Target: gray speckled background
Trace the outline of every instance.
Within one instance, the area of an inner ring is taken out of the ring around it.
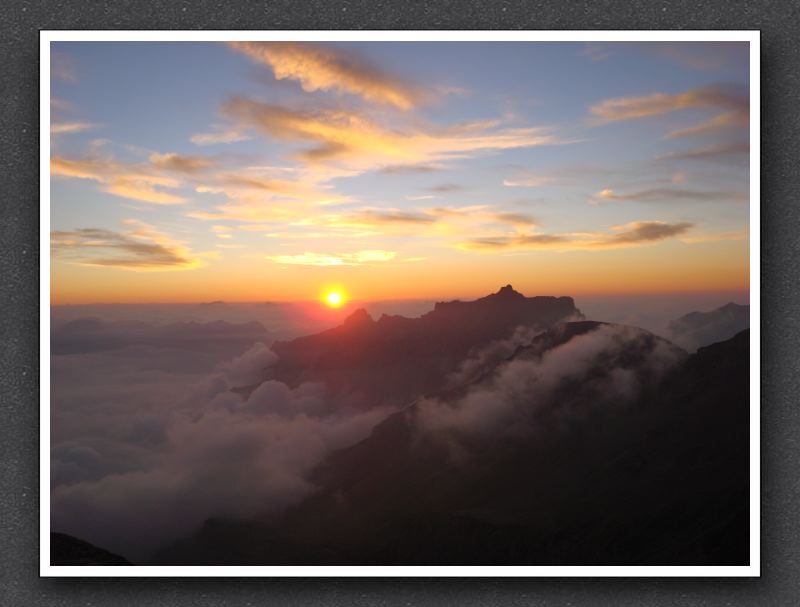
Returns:
[[[0,90],[0,184],[0,290],[4,299],[0,321],[0,481],[0,606],[130,605],[145,606],[292,605],[606,605],[641,606],[793,605],[800,603],[800,408],[795,400],[800,392],[800,307],[798,163],[800,76],[800,3],[793,1],[662,2],[648,1],[461,1],[429,2],[337,1],[173,0],[85,2],[9,0],[0,7],[2,86]],[[84,579],[40,579],[38,575],[38,292],[38,29],[728,29],[762,30],[762,308],[762,388],[762,577],[758,579]]]

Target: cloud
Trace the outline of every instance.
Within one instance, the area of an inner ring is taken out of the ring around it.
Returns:
[[[289,141],[308,142],[315,146],[296,155],[296,159],[312,165],[334,164],[351,171],[361,172],[380,168],[393,164],[426,164],[503,150],[564,143],[548,129],[539,127],[513,128],[498,128],[498,122],[486,121],[459,125],[447,128],[384,128],[363,115],[346,110],[321,110],[313,111],[297,110],[237,97],[224,104],[222,113],[239,123],[244,124],[271,138]]]
[[[554,251],[612,249],[651,244],[685,234],[692,228],[693,224],[686,222],[669,223],[658,221],[640,221],[612,227],[612,233],[593,232],[554,234],[539,233],[527,234],[519,234],[474,238],[458,244],[457,248],[469,250],[486,250],[490,251],[511,249],[528,250],[550,249]]]
[[[683,41],[679,43],[645,43],[637,46],[642,49],[650,51],[654,50],[660,55],[692,69],[703,71],[711,71],[734,67],[740,68],[747,65],[748,60],[749,46],[748,42],[720,42],[716,41],[692,42]]]
[[[575,420],[618,409],[632,403],[648,387],[653,385],[685,357],[686,353],[640,329],[616,325],[601,325],[595,329],[540,352],[536,340],[530,341],[530,335],[519,336],[516,341],[530,344],[530,351],[519,351],[510,361],[502,362],[502,354],[515,344],[497,344],[489,353],[491,375],[471,385],[463,396],[449,401],[433,398],[423,399],[412,412],[416,430],[424,437],[445,441],[452,447],[451,454],[457,459],[469,455],[469,447],[477,441],[526,440],[539,433],[551,433],[570,426]],[[470,367],[463,368],[467,379],[480,377],[483,363],[477,359],[478,374]],[[557,328],[551,333],[557,337]]]
[[[198,156],[187,156],[174,153],[161,154],[155,153],[150,155],[149,159],[154,166],[158,168],[173,171],[184,173],[195,173],[215,166],[216,162],[212,159]]]
[[[602,61],[611,57],[613,53],[609,47],[605,45],[593,43],[585,43],[584,48],[578,53],[581,55],[588,58],[592,62]]]
[[[147,224],[134,220],[125,220],[124,224],[130,227],[129,231],[121,232],[96,228],[84,228],[68,231],[58,230],[51,232],[51,249],[53,255],[85,266],[111,267],[139,271],[157,271],[190,269],[199,267],[203,264],[182,243],[175,241]]]
[[[498,211],[487,205],[472,205],[463,207],[438,207],[426,209],[425,213],[435,217],[440,220],[457,220],[468,224],[493,223],[503,224],[514,227],[530,227],[538,224],[537,220],[531,216],[523,213],[514,212]]]
[[[607,100],[590,107],[590,112],[600,124],[611,122],[636,119],[670,113],[691,108],[707,108],[733,110],[739,113],[749,111],[748,92],[746,88],[716,85],[697,88],[678,94],[655,93],[643,96],[619,98]]]
[[[231,128],[217,127],[215,131],[210,133],[202,133],[194,135],[190,138],[191,142],[197,145],[202,146],[221,144],[228,144],[252,139],[252,137],[241,130],[236,128]]]
[[[668,153],[657,157],[657,160],[713,160],[724,159],[749,154],[750,150],[750,143],[727,143],[725,144],[716,144],[700,148]]]
[[[597,248],[615,248],[628,245],[655,242],[684,234],[693,227],[693,223],[683,222],[671,223],[655,221],[644,221],[642,222],[635,222],[611,228],[617,230],[616,234],[606,236],[592,245]]]
[[[537,224],[536,219],[523,213],[498,211],[486,205],[475,205],[463,207],[438,207],[408,211],[390,208],[364,208],[345,213],[314,214],[289,224],[293,226],[318,226],[326,228],[332,232],[315,234],[320,237],[325,236],[341,235],[365,237],[371,236],[406,235],[412,233],[416,236],[457,234],[466,230],[469,226],[489,223],[515,227],[530,227]],[[280,237],[288,237],[288,234],[281,233]]]
[[[666,138],[674,138],[707,134],[726,130],[737,127],[745,128],[749,126],[749,110],[737,110],[717,115],[708,121],[693,126],[675,130],[668,133]]]
[[[52,52],[50,56],[50,72],[51,78],[69,83],[73,83],[77,82],[77,71],[73,58],[63,53],[57,52]]]
[[[463,187],[457,184],[451,183],[442,183],[437,185],[425,188],[428,192],[443,193],[454,192],[463,190]]]
[[[357,95],[370,102],[390,105],[402,110],[409,110],[419,104],[424,96],[421,88],[398,77],[387,74],[358,55],[315,44],[279,42],[249,42],[237,41],[228,43],[229,47],[246,55],[254,61],[269,66],[278,80],[289,79],[299,82],[305,92],[332,91]]]
[[[69,101],[59,98],[51,97],[50,104],[51,110],[64,110],[71,109],[72,105]]]
[[[655,188],[620,194],[609,188],[605,188],[590,199],[591,202],[610,201],[624,201],[659,202],[672,200],[681,201],[722,201],[737,202],[749,200],[749,194],[745,192],[725,191],[705,191],[676,188]]]
[[[277,359],[264,344],[257,343],[231,360],[210,358],[207,349],[184,350],[178,357],[171,348],[131,347],[110,352],[52,357],[53,402],[51,464],[51,523],[54,530],[71,534],[141,562],[157,548],[196,531],[209,517],[251,518],[280,510],[313,492],[310,472],[331,452],[359,441],[392,410],[382,407],[361,411],[328,400],[324,385],[307,383],[292,388],[280,382],[264,381],[248,398],[230,391],[242,382],[262,382],[264,370]]]
[[[62,157],[51,157],[50,164],[51,175],[72,178],[92,180],[101,183],[103,191],[117,196],[154,204],[181,204],[186,201],[183,197],[156,189],[156,187],[167,188],[176,188],[181,184],[174,179],[154,174],[151,167],[123,164],[110,161],[90,159],[75,160]]]
[[[553,181],[552,177],[543,175],[528,174],[518,179],[507,179],[503,180],[503,185],[507,187],[522,187],[533,188],[542,186]]]
[[[203,191],[215,191],[215,184],[220,191],[224,191],[227,195],[236,195],[231,192],[248,191],[261,193],[266,192],[288,198],[314,200],[320,203],[341,202],[346,198],[338,196],[332,196],[329,192],[311,187],[306,180],[300,179],[295,180],[279,179],[269,176],[235,173],[229,173],[207,180],[207,183],[212,183],[211,187],[205,187]]]
[[[278,264],[289,265],[332,266],[356,266],[369,264],[375,262],[383,262],[390,261],[396,257],[396,252],[381,250],[365,250],[352,253],[324,254],[310,252],[294,255],[287,255],[269,256],[266,258]]]
[[[444,165],[434,164],[395,164],[383,166],[377,171],[384,174],[398,175],[417,174],[441,171],[445,169]]]
[[[95,158],[73,159],[58,156],[51,158],[51,174],[56,176],[91,180],[99,183],[102,191],[118,196],[154,204],[182,204],[188,201],[183,197],[165,190],[176,188],[187,182],[199,193],[217,193],[226,195],[228,200],[211,211],[200,210],[189,212],[187,216],[209,220],[229,219],[247,221],[282,220],[313,212],[311,208],[296,205],[295,200],[304,200],[311,206],[345,202],[349,198],[334,193],[310,171],[296,171],[297,179],[275,178],[272,173],[287,174],[272,167],[269,172],[250,170],[239,172],[218,172],[219,160],[210,158],[169,153],[165,154],[151,153],[147,163],[124,163]],[[182,180],[174,178],[177,173]]]
[[[394,209],[366,209],[358,213],[345,216],[340,223],[340,225],[349,225],[357,227],[366,227],[387,224],[409,224],[413,225],[431,223],[436,219],[426,214],[402,211]]]
[[[51,123],[50,130],[51,135],[70,134],[83,132],[96,127],[96,124],[85,122],[66,122],[64,123]]]
[[[257,343],[248,350],[238,357],[225,363],[220,367],[229,385],[234,386],[250,386],[263,380],[264,370],[276,362],[278,358],[269,347],[262,343]]]
[[[725,111],[702,123],[667,132],[667,138],[685,137],[705,134],[732,129],[746,129],[750,123],[750,103],[747,89],[743,87],[712,85],[672,95],[664,93],[655,93],[638,97],[625,97],[607,100],[592,106],[590,110],[597,124],[650,117],[695,108],[721,109]]]
[[[162,186],[174,187],[178,184],[169,180],[147,176],[128,177],[121,176],[113,178],[103,189],[106,192],[117,196],[154,204],[172,205],[186,202],[183,197],[157,190],[151,184]]]
[[[537,225],[538,222],[532,217],[526,214],[509,212],[493,213],[492,215],[492,219],[498,222],[516,226],[530,226]]]

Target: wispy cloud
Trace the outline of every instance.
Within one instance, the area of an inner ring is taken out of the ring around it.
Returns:
[[[309,252],[295,255],[285,255],[269,256],[266,258],[278,264],[287,265],[330,266],[356,266],[379,262],[387,262],[395,258],[397,252],[382,250],[365,250],[351,253],[325,254]]]
[[[426,129],[397,126],[385,128],[359,113],[339,110],[302,111],[237,97],[223,105],[223,113],[238,123],[247,125],[268,137],[287,141],[310,142],[315,146],[299,153],[297,159],[311,164],[334,163],[351,170],[363,171],[378,169],[390,164],[425,164],[503,150],[565,143],[546,127],[502,128],[497,121],[484,121],[459,125],[447,128],[430,127]]]
[[[514,226],[523,226],[527,227],[537,225],[537,220],[530,216],[522,213],[504,212],[491,214],[491,217],[494,221]]]
[[[593,202],[608,201],[637,201],[641,202],[678,201],[720,201],[739,202],[749,200],[749,196],[746,192],[703,190],[693,190],[678,188],[654,188],[625,193],[618,193],[612,189],[608,188],[599,192],[589,200]]]
[[[309,226],[322,227],[337,231],[351,233],[355,232],[362,236],[379,235],[386,235],[393,232],[408,233],[409,228],[415,227],[415,233],[419,233],[418,228],[432,224],[437,221],[436,217],[427,213],[380,208],[366,208],[344,213],[312,214],[289,223],[294,226]]]
[[[461,249],[490,251],[508,249],[527,249],[531,250],[542,249],[565,250],[608,249],[622,248],[650,244],[685,234],[693,227],[692,223],[684,222],[670,223],[658,221],[641,221],[612,227],[610,233],[595,232],[555,234],[537,233],[486,237],[470,239],[457,245]]]
[[[746,141],[742,143],[731,143],[719,144],[693,149],[667,153],[657,157],[657,160],[714,160],[740,156],[749,154],[750,146]]]
[[[237,172],[224,166],[221,160],[213,157],[183,155],[175,153],[150,153],[146,162],[124,163],[108,159],[86,158],[74,159],[58,156],[51,158],[51,176],[91,180],[98,183],[102,191],[125,198],[155,204],[181,204],[187,202],[184,197],[168,190],[190,185],[196,192],[224,194],[228,199],[211,210],[193,210],[188,216],[211,220],[228,219],[250,221],[285,219],[294,200],[302,200],[307,206],[294,204],[294,218],[300,213],[311,213],[313,206],[344,202],[350,199],[332,191],[327,184],[318,182],[325,178],[306,170],[288,173],[279,169],[260,171],[243,169]]]
[[[149,167],[125,164],[102,160],[88,159],[75,160],[62,157],[52,157],[50,162],[51,176],[57,176],[91,180],[100,183],[103,191],[117,196],[149,203],[167,205],[185,203],[185,198],[156,188],[177,188],[181,183],[174,179],[149,172]]]
[[[674,138],[701,135],[728,130],[734,128],[746,128],[749,124],[749,109],[741,109],[717,115],[705,122],[688,127],[677,129],[668,133],[666,138]]]
[[[230,47],[246,55],[256,62],[269,66],[278,80],[289,79],[299,82],[305,92],[332,91],[357,95],[370,102],[390,105],[403,110],[413,109],[425,97],[421,88],[399,77],[388,74],[359,55],[316,44],[285,42],[237,42],[228,42]]]
[[[357,224],[366,225],[395,224],[421,224],[433,222],[435,218],[425,214],[405,211],[401,211],[396,209],[387,210],[367,209],[348,217]]]
[[[212,132],[208,133],[200,133],[192,136],[189,140],[193,143],[200,146],[204,146],[220,144],[230,144],[251,139],[253,138],[242,130],[233,127],[228,128],[216,126]]]
[[[505,187],[515,187],[534,188],[542,186],[552,182],[554,180],[552,176],[536,173],[526,170],[520,170],[515,177],[502,180]]]
[[[51,110],[67,110],[72,108],[72,104],[69,102],[63,99],[51,97],[50,102],[50,106]]]
[[[443,183],[439,184],[425,188],[426,191],[437,193],[444,193],[455,192],[463,190],[463,187],[457,184],[451,183]]]
[[[60,52],[52,52],[50,56],[50,72],[51,78],[59,80],[64,82],[73,83],[77,82],[77,72],[74,60],[71,56]]]
[[[128,230],[121,232],[96,228],[84,228],[68,231],[52,231],[51,236],[51,248],[53,255],[81,265],[119,268],[140,271],[157,271],[190,269],[200,267],[203,263],[187,249],[183,243],[176,241],[147,224],[134,220],[124,220]]]
[[[98,125],[87,122],[64,122],[62,123],[51,123],[50,130],[51,135],[70,134],[83,132],[96,127]]]
[[[679,43],[647,43],[639,45],[640,49],[654,50],[659,54],[684,66],[695,70],[706,71],[718,70],[735,65],[740,66],[745,65],[748,60],[749,44],[745,42],[726,42],[712,41],[694,42],[684,41]]]
[[[150,155],[149,159],[155,167],[162,169],[184,173],[194,173],[214,167],[216,163],[214,159],[200,156],[188,156],[175,153],[171,153],[161,154],[155,153]]]
[[[691,108],[720,108],[741,113],[748,111],[749,107],[748,92],[746,88],[731,86],[712,85],[693,89],[677,94],[655,93],[643,96],[609,99],[590,107],[590,112],[598,123],[604,123],[642,118],[670,113]]]
[[[587,58],[593,62],[602,61],[609,58],[612,54],[612,52],[609,46],[595,43],[585,43],[584,48],[578,53]]]
[[[445,170],[444,165],[434,164],[394,164],[383,166],[377,171],[384,174],[402,175],[427,173]]]

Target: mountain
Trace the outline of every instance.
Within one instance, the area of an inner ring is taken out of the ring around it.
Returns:
[[[439,390],[465,359],[492,342],[509,339],[519,327],[541,331],[561,321],[582,318],[571,297],[526,297],[507,285],[494,294],[470,302],[454,301],[437,303],[432,311],[417,318],[382,315],[376,322],[363,308],[354,312],[338,327],[313,335],[273,344],[272,349],[279,357],[278,362],[267,370],[265,379],[275,379],[294,386],[307,381],[324,382],[333,396],[346,399],[349,403],[367,407],[380,403],[402,405],[421,395]]]
[[[269,341],[269,334],[262,324],[254,321],[243,323],[230,323],[225,321],[203,322],[181,322],[165,324],[157,324],[138,321],[105,321],[95,318],[80,318],[55,327],[51,330],[51,350],[53,354],[70,354],[116,350],[127,346],[138,345],[192,349],[202,346],[207,347],[211,344],[218,346],[245,347],[257,341]]]
[[[750,316],[750,310],[749,305],[740,305],[733,303],[729,303],[710,312],[693,312],[685,315],[671,322],[668,327],[667,336],[670,340],[690,351],[694,351],[701,347],[725,340],[745,329],[749,328]]]
[[[213,520],[192,536],[165,548],[153,560],[163,565],[220,562],[232,564],[545,564],[549,565],[626,564],[746,564],[748,557],[749,479],[749,330],[690,355],[663,339],[637,328],[585,321],[557,324],[462,386],[419,399],[376,426],[368,438],[327,458],[310,479],[319,489],[286,512],[249,521]]]
[[[51,565],[55,566],[76,565],[84,566],[91,565],[132,565],[125,558],[95,546],[89,543],[69,535],[61,533],[50,533],[50,551]]]

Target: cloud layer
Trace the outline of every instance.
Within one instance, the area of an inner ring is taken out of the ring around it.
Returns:
[[[81,265],[108,267],[141,271],[157,271],[190,269],[202,266],[200,259],[194,255],[181,243],[156,230],[145,223],[133,220],[125,220],[125,224],[129,229],[123,232],[94,228],[83,228],[70,231],[56,230],[51,233],[51,251],[54,256],[72,261]]]
[[[474,238],[459,244],[460,249],[479,250],[489,251],[503,249],[517,249],[592,250],[621,248],[651,244],[685,234],[694,227],[692,223],[683,222],[640,221],[613,227],[610,233],[589,232],[583,233],[554,234],[538,233],[520,234]]]
[[[563,143],[548,129],[540,127],[502,128],[495,122],[477,122],[442,128],[386,128],[363,114],[350,110],[298,110],[235,96],[223,106],[223,114],[236,123],[249,126],[269,138],[311,143],[312,147],[297,154],[296,159],[309,163],[335,162],[354,170],[382,170],[386,165],[403,164],[427,164],[445,160],[472,156],[480,153]]]
[[[609,411],[629,404],[646,388],[652,385],[687,355],[682,350],[639,329],[617,325],[602,325],[594,330],[578,335],[538,356],[534,353],[519,353],[512,359],[493,368],[489,376],[472,385],[464,395],[453,401],[429,398],[420,402],[414,414],[416,428],[427,437],[449,442],[452,456],[458,458],[469,456],[469,445],[476,441],[529,440],[537,433],[563,431],[577,420],[589,417],[596,412]]]
[[[264,369],[275,361],[275,356],[264,344],[256,344],[239,356],[210,368],[203,346],[177,357],[168,347],[157,348],[138,346],[110,352],[53,357],[54,412],[51,457],[51,517],[53,530],[70,533],[138,561],[161,545],[192,533],[210,516],[249,517],[278,510],[310,493],[309,472],[327,453],[357,441],[390,412],[386,408],[360,412],[329,405],[321,384],[304,384],[293,389],[274,380],[261,385],[246,399],[228,389],[259,380]]]
[[[332,91],[357,95],[369,102],[389,105],[402,110],[410,110],[421,102],[425,96],[421,88],[396,76],[391,76],[355,53],[348,53],[318,44],[283,42],[249,42],[237,41],[228,43],[229,47],[246,55],[253,60],[270,67],[278,80],[289,79],[299,82],[305,92]]]

